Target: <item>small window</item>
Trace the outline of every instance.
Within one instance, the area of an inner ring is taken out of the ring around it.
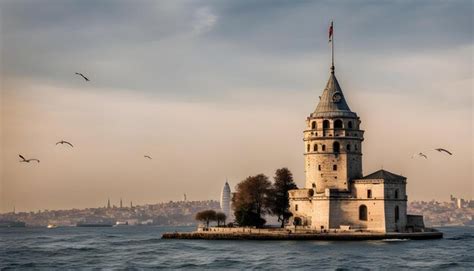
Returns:
[[[398,199],[398,195],[399,197],[398,193],[398,189],[396,189],[394,193],[394,198],[397,199]]]
[[[337,171],[337,165],[333,165],[333,171]]]
[[[318,170],[321,171],[321,165],[318,165]]]
[[[348,124],[348,128],[351,129],[352,129],[353,125],[352,127],[352,121],[349,121]]]
[[[398,222],[399,220],[399,207],[397,206],[395,206],[395,211],[394,209],[395,213],[395,222]]]
[[[343,128],[343,124],[342,120],[339,119],[334,122],[334,127],[335,129],[339,129]]]
[[[361,205],[359,208],[359,220],[366,221],[367,221],[367,207],[365,205]]]
[[[358,149],[357,145],[354,145],[356,151],[357,149],[358,151]]]
[[[307,152],[311,151],[310,150],[310,144],[308,144],[307,147]]]
[[[313,151],[318,151],[318,146],[316,143],[313,147]]]
[[[368,189],[367,192],[367,198],[372,198],[372,193],[371,189]]]
[[[313,121],[311,124],[311,128],[314,129],[316,129],[316,121]]]
[[[326,150],[326,146],[324,145],[322,145],[322,151],[325,151]]]
[[[346,149],[348,152],[349,150],[350,152],[351,148],[350,144],[347,144]]]
[[[323,123],[323,129],[327,129],[330,128],[330,124],[329,120],[324,120]]]
[[[338,142],[334,142],[333,145],[333,152],[338,153],[340,152],[340,143]]]
[[[315,188],[316,187],[315,183],[312,183],[312,187]]]
[[[295,211],[298,211],[298,204],[295,204]]]

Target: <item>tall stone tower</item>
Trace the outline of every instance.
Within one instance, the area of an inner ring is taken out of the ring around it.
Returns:
[[[321,96],[318,104],[314,112],[310,114],[306,121],[306,130],[304,131],[306,188],[314,189],[316,193],[324,193],[326,188],[333,189],[340,191],[349,191],[349,184],[350,180],[362,177],[362,151],[363,131],[359,129],[360,124],[360,120],[356,113],[351,111],[345,99],[341,88],[335,76],[335,69],[332,65],[330,77],[327,84]]]

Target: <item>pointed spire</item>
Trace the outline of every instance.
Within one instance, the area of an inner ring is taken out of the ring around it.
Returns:
[[[357,117],[356,113],[352,112],[349,107],[346,101],[342,90],[338,82],[334,72],[334,66],[332,66],[330,76],[326,86],[321,96],[318,104],[315,110],[311,115],[313,117]]]

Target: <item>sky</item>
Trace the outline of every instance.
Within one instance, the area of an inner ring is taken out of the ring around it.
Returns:
[[[471,199],[474,191],[473,164],[473,1],[119,1],[1,0],[0,5],[0,156],[0,212],[62,209],[104,206],[109,198],[116,206],[121,198],[127,203],[141,204],[181,200],[185,192],[189,200],[218,199],[227,177],[232,188],[247,176],[263,173],[273,178],[276,168],[287,167],[293,172],[297,186],[304,186],[303,137],[306,117],[313,111],[329,77],[330,55],[327,33],[329,22],[334,19],[334,38],[336,74],[350,108],[360,116],[365,134],[363,145],[363,169],[365,175],[382,168],[406,176],[409,200],[448,200],[450,195]],[[41,163],[19,163],[18,154],[40,159]],[[436,147],[449,148],[455,155],[450,156],[432,151]],[[421,151],[428,153],[429,159],[411,159],[412,155]],[[61,139],[73,142],[74,148],[54,144]],[[75,72],[83,72],[91,81],[85,83]],[[144,159],[144,154],[152,156],[152,160]]]

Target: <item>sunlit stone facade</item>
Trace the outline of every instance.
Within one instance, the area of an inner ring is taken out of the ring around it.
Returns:
[[[383,170],[364,176],[362,169],[362,143],[364,139],[364,132],[360,127],[361,122],[356,113],[350,110],[336,77],[333,66],[327,85],[320,97],[316,110],[306,118],[306,128],[304,132],[305,179],[305,188],[290,191],[290,211],[294,214],[289,224],[323,231],[346,229],[382,232],[407,231],[407,211],[406,178]]]

